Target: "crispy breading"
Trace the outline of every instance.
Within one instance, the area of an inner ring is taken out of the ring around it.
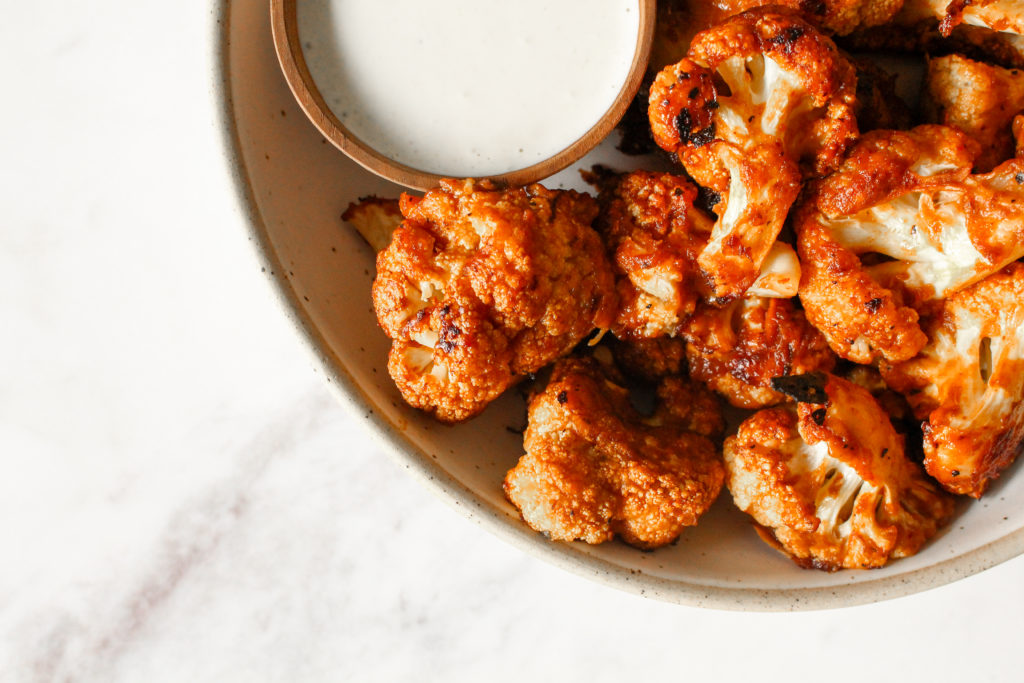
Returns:
[[[626,373],[652,383],[670,375],[685,375],[687,371],[686,342],[682,337],[659,337],[657,338],[620,340],[613,338],[609,343],[615,361]]]
[[[904,0],[788,0],[782,4],[800,9],[809,8],[811,21],[828,32],[840,35],[845,35],[855,30],[879,26],[888,23],[902,8]]]
[[[720,444],[724,436],[725,424],[721,400],[713,393],[697,382],[690,381],[681,375],[663,377],[656,387],[657,405],[653,418],[646,420],[647,424],[654,426],[674,424],[686,430],[710,438],[716,445]]]
[[[996,271],[1024,254],[1024,184],[1024,160],[1009,160],[989,174],[969,175],[975,148],[959,130],[941,126],[921,126],[910,131],[876,131],[865,135],[851,152],[841,169],[820,183],[795,218],[802,269],[800,296],[809,321],[821,330],[839,356],[864,364],[883,357],[893,362],[911,359],[927,342],[919,324],[919,311]]]
[[[400,205],[406,220],[395,230],[391,244],[379,254],[372,298],[380,325],[393,341],[388,368],[407,402],[449,423],[473,417],[521,376],[534,372],[567,352],[595,328],[608,329],[617,306],[612,272],[598,234],[590,226],[597,213],[597,203],[591,197],[571,191],[553,191],[538,185],[500,191],[488,182],[446,180],[421,198],[403,194]]]
[[[843,568],[874,568],[917,552],[952,514],[954,501],[926,478],[920,467],[905,458],[902,438],[892,427],[886,414],[866,390],[832,375],[803,375],[807,382],[820,384],[809,394],[821,396],[815,402],[763,410],[746,420],[724,446],[728,487],[737,506],[756,520],[762,538],[804,567],[833,571]]]
[[[771,388],[772,378],[818,371],[830,371],[837,361],[821,333],[808,323],[803,313],[790,300],[759,297],[746,297],[721,307],[705,304],[700,304],[683,331],[690,376],[704,383],[736,407],[756,409],[776,404],[786,400],[785,396]]]
[[[627,174],[605,174],[598,179],[600,212],[594,225],[604,240],[612,259],[619,300],[619,309],[612,331],[619,338],[646,338],[675,335],[700,298],[700,276],[695,263],[697,255],[706,243],[713,221],[694,206],[698,188],[686,178],[665,173],[635,171]]]
[[[568,358],[556,362],[548,385],[530,400],[528,425],[524,439],[525,454],[505,478],[504,491],[531,528],[562,541],[582,540],[594,544],[610,540],[617,534],[627,543],[642,548],[656,548],[674,541],[687,525],[692,527],[718,496],[724,477],[723,465],[711,440],[702,434],[721,428],[721,417],[717,402],[706,397],[695,401],[704,389],[684,386],[683,379],[667,379],[659,389],[659,406],[651,417],[642,417],[631,405],[628,391],[614,372],[592,359]]]
[[[924,463],[927,471],[951,492],[978,497],[1018,457],[1024,438],[1024,264],[1018,262],[945,300],[937,313],[928,319],[925,326],[929,342],[914,359],[894,365],[882,364],[881,369],[886,382],[907,397],[918,418],[927,421],[924,430]]]
[[[708,244],[697,259],[718,298],[740,297],[757,276],[800,189],[801,178],[824,174],[837,166],[846,148],[857,137],[857,125],[853,110],[856,90],[855,70],[850,62],[839,54],[834,43],[794,13],[775,8],[749,10],[698,34],[691,44],[687,58],[660,71],[651,88],[649,114],[654,142],[677,156],[695,181],[719,194],[720,200],[714,208],[718,217]]]
[[[991,170],[1002,161],[1014,156],[1014,139],[1012,131],[1012,122],[1015,116],[1024,109],[1024,71],[1007,69],[971,60],[958,54],[929,59],[923,103],[928,119],[933,122],[957,127],[979,143],[982,151],[975,164],[975,171],[983,173]]]

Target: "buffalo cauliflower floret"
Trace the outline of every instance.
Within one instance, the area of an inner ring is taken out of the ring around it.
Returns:
[[[676,378],[664,381],[658,390],[660,405],[651,417],[643,417],[631,405],[629,393],[615,374],[592,359],[567,358],[556,363],[547,387],[531,399],[524,445],[526,453],[506,477],[503,490],[530,527],[558,541],[581,540],[593,544],[611,540],[616,533],[628,544],[643,548],[654,548],[673,542],[686,526],[693,526],[718,496],[725,473],[713,443],[706,435],[722,429],[718,403],[701,389]]]
[[[365,197],[356,202],[351,204],[341,216],[343,220],[351,224],[377,254],[390,244],[395,229],[401,224],[403,218],[398,200],[373,197]]]
[[[897,92],[896,83],[897,77],[868,58],[851,56],[850,58],[856,69],[857,93],[855,112],[860,133],[881,129],[906,129],[911,127],[913,116],[910,108]]]
[[[651,59],[658,66],[677,61],[686,55],[690,42],[696,33],[723,21],[731,16],[747,10],[772,5],[798,11],[811,23],[826,33],[844,35],[856,29],[884,24],[890,20],[901,10],[904,0],[823,0],[816,2],[805,0],[659,0]]]
[[[895,429],[901,433],[906,433],[905,424],[911,421],[917,422],[914,417],[910,405],[902,394],[892,389],[885,381],[877,367],[871,366],[848,364],[847,366],[836,370],[835,374],[867,390],[889,416]],[[910,456],[911,443],[907,443],[908,457],[914,458]]]
[[[1024,264],[1016,263],[951,297],[925,326],[930,340],[918,356],[904,363],[881,366],[886,383],[906,395],[918,418],[927,421],[924,430],[925,467],[948,491],[980,497],[988,486],[1017,457],[1024,442]]]
[[[665,173],[636,171],[622,175],[608,174],[598,177],[600,213],[594,225],[605,241],[616,273],[619,309],[612,331],[620,338],[645,338],[674,335],[693,310],[699,297],[699,272],[695,264],[697,254],[708,239],[712,221],[694,206],[698,189],[686,178]]]
[[[962,23],[1002,32],[1024,34],[1024,13],[1021,9],[1020,0],[907,0],[908,12],[917,12],[941,18],[940,31],[944,36],[949,36],[954,28]]]
[[[899,12],[903,5],[904,0],[819,0],[815,1],[801,0],[704,0],[711,2],[731,14],[757,7],[772,5],[785,7],[798,11],[815,26],[829,34],[844,35],[857,29],[876,26],[887,23]]]
[[[1019,0],[904,0],[901,11],[892,19],[897,25],[910,26],[931,20],[940,22],[938,28],[942,36],[947,37],[953,34],[955,28],[965,25],[1000,32],[1020,34],[1024,33],[1024,14],[1021,13]]]
[[[1014,117],[1024,109],[1024,73],[970,60],[958,54],[929,59],[925,93],[925,102],[931,121],[957,127],[979,143],[982,151],[975,164],[975,171],[988,172],[1002,161],[1014,156],[1014,143],[1012,124]]]
[[[701,304],[684,329],[690,376],[704,383],[737,407],[755,409],[782,402],[786,398],[770,386],[774,377],[832,370],[836,359],[821,334],[808,323],[803,314],[790,300],[747,296],[723,307]]]
[[[685,59],[660,71],[650,90],[649,114],[654,141],[665,150],[675,153],[695,181],[720,195],[714,209],[718,217],[708,244],[697,259],[712,286],[715,297],[739,297],[755,279],[799,191],[802,176],[822,175],[836,166],[846,148],[858,134],[853,110],[856,88],[854,69],[830,40],[797,15],[775,9],[753,9],[697,34]]]
[[[784,242],[776,241],[769,250],[754,281],[746,291],[747,296],[789,299],[797,295],[802,271],[798,257],[793,247]]]
[[[867,134],[854,148],[840,170],[824,180],[796,219],[802,274],[799,293],[809,321],[821,330],[834,350],[842,357],[867,365],[880,356],[896,362],[913,357],[925,343],[917,309],[948,296],[1024,255],[1024,184],[1024,160],[1010,160],[988,175],[969,175],[974,153],[968,139],[956,129],[939,126],[922,126],[907,132],[877,131]]]
[[[719,8],[714,0],[661,0],[657,5],[656,18],[648,69],[649,73],[657,71],[665,65],[677,62],[687,55],[691,41],[696,34],[726,19],[731,14]]]
[[[755,518],[762,538],[805,567],[833,571],[843,568],[874,568],[917,552],[953,512],[953,500],[929,481],[919,466],[906,459],[902,437],[895,432],[883,410],[865,389],[831,375],[804,375],[785,385],[802,401],[795,410],[789,407],[764,409],[745,421],[724,446],[728,487],[738,507]]]
[[[500,191],[487,182],[445,180],[422,198],[402,195],[401,207],[405,220],[395,231],[390,245],[379,253],[372,298],[380,325],[393,341],[388,367],[407,403],[434,414],[441,420],[452,423],[474,416],[522,375],[532,373],[566,353],[595,328],[608,329],[616,310],[613,276],[599,236],[590,226],[598,210],[593,198],[570,191],[551,191],[539,185]]]
[[[681,337],[656,337],[658,338],[620,340],[614,338],[610,340],[610,347],[616,363],[628,374],[650,382],[654,382],[671,375],[685,375],[687,370],[686,341]]]
[[[904,0],[823,0],[816,2],[807,2],[807,0],[787,0],[783,5],[807,11],[811,21],[828,32],[840,35],[845,35],[855,30],[882,25],[890,21],[902,8]]]
[[[859,29],[840,41],[846,49],[865,51],[894,50],[940,55],[958,52],[973,58],[1018,68],[1024,67],[1024,13],[1013,6],[1019,5],[1019,0],[998,0],[994,2],[974,0],[968,5],[946,0],[905,0],[899,13],[887,24],[868,29]]]

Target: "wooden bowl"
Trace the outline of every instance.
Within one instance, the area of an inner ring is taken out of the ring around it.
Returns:
[[[414,168],[389,158],[366,143],[340,122],[317,87],[306,63],[299,35],[296,0],[270,0],[271,22],[274,47],[286,80],[299,105],[322,135],[339,149],[369,171],[403,186],[420,190],[436,187],[440,179],[447,176]],[[571,165],[600,143],[620,121],[638,90],[647,67],[652,41],[655,20],[656,0],[637,0],[639,11],[639,29],[632,61],[627,77],[611,105],[600,119],[583,135],[555,155],[527,167],[485,177],[500,184],[523,185],[546,178]]]

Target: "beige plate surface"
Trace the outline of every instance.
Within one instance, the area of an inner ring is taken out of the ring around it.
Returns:
[[[548,542],[523,526],[500,492],[502,475],[520,456],[521,437],[509,430],[523,426],[523,403],[512,391],[470,424],[446,428],[403,406],[383,367],[388,343],[376,325],[369,299],[373,268],[372,251],[338,218],[349,202],[363,195],[397,196],[400,189],[367,172],[327,143],[298,108],[281,74],[273,49],[267,0],[219,0],[214,9],[219,72],[214,75],[214,95],[220,102],[226,154],[254,245],[287,313],[304,335],[336,393],[349,408],[360,412],[405,466],[445,500],[500,537],[561,567],[633,592],[683,604],[742,610],[820,609],[883,600],[941,585],[977,572],[1024,552],[1024,477],[1009,472],[979,504],[967,505],[947,531],[917,555],[878,571],[829,573],[801,570],[761,542],[725,493],[698,527],[685,533],[676,545],[647,554],[615,542],[596,547]],[[623,168],[631,163],[606,144],[584,159],[580,167],[599,161]],[[546,181],[550,187],[582,187],[572,168]]]

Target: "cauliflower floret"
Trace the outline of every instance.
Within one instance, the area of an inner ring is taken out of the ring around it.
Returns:
[[[871,27],[887,23],[899,12],[905,0],[821,0],[809,2],[808,0],[704,0],[704,2],[712,2],[724,11],[728,15],[753,8],[771,5],[785,7],[801,12],[804,17],[818,28],[829,34],[845,35],[859,28]]]
[[[902,8],[904,0],[822,0],[818,2],[808,2],[804,0],[788,0],[782,4],[799,9],[809,8],[811,21],[825,30],[838,35],[845,35],[855,30],[887,24]]]
[[[624,175],[605,174],[598,177],[600,212],[595,227],[605,240],[616,272],[619,309],[612,332],[620,338],[647,338],[666,335],[673,336],[692,311],[699,297],[699,272],[694,263],[711,230],[712,220],[694,206],[698,189],[687,179],[665,173],[636,171]]]
[[[667,376],[685,374],[687,370],[686,341],[681,337],[657,337],[659,338],[622,340],[611,338],[609,345],[617,365],[630,375],[653,383]]]
[[[385,248],[391,241],[394,231],[401,223],[403,218],[398,200],[377,198],[372,196],[361,198],[357,203],[351,203],[341,217],[345,221],[351,224],[377,254]]]
[[[650,75],[665,65],[676,62],[687,55],[691,41],[696,34],[722,21],[735,12],[728,12],[719,8],[716,0],[662,0],[657,3],[656,19],[648,68]]]
[[[1024,33],[1024,15],[1020,12],[1019,0],[905,0],[902,9],[894,19],[897,24],[910,25],[930,20],[941,20],[939,30],[944,37],[951,36],[953,29],[963,24],[1001,32]]]
[[[929,342],[915,359],[897,364],[880,366],[885,380],[893,388],[905,394],[919,419],[928,421],[924,429],[925,467],[947,490],[980,498],[989,484],[1019,455],[1024,437],[1024,264],[1016,263],[945,300],[940,311],[926,322]]]
[[[695,36],[687,58],[660,71],[650,91],[649,115],[655,143],[675,154],[698,183],[718,193],[721,201],[714,208],[718,218],[708,243],[697,259],[709,280],[716,298],[740,297],[755,279],[799,191],[802,176],[822,175],[836,166],[846,148],[858,134],[853,110],[856,88],[854,67],[838,53],[833,43],[796,14],[774,9],[754,9],[736,16]]]
[[[1006,4],[1016,4],[1020,0],[1008,0],[1003,6],[1001,17],[996,15],[1002,4],[998,2],[975,2],[960,16],[965,21],[953,27],[957,14],[952,14],[950,22],[942,23],[950,4],[949,0],[905,0],[902,10],[888,24],[865,30],[858,30],[842,39],[842,46],[852,50],[896,50],[935,54],[962,53],[976,59],[995,62],[1009,67],[1024,68],[1024,35],[1021,35],[1020,24],[1024,15],[1019,10],[1006,12]],[[987,21],[992,27],[984,26]],[[947,31],[944,36],[940,29]]]
[[[762,264],[757,277],[744,294],[748,296],[789,299],[797,295],[802,270],[797,255],[792,246],[784,242],[776,241],[768,252]]]
[[[405,220],[395,231],[390,245],[378,254],[373,299],[378,321],[393,342],[388,367],[406,401],[450,423],[474,416],[522,375],[534,372],[567,352],[595,328],[608,329],[616,310],[614,278],[598,234],[590,226],[598,211],[594,199],[571,191],[551,191],[539,185],[500,191],[487,182],[445,180],[422,198],[402,195],[401,207]]]
[[[1020,0],[951,0],[907,0],[910,12],[926,13],[941,18],[940,31],[944,36],[949,36],[954,28],[962,23],[1002,32],[1024,34],[1024,12],[1021,11]]]
[[[788,385],[801,401],[795,410],[788,407],[762,410],[744,422],[736,435],[727,439],[724,448],[728,487],[737,506],[756,520],[762,538],[805,567],[833,571],[843,568],[871,568],[883,566],[890,559],[914,555],[952,514],[954,501],[929,481],[919,466],[906,459],[902,437],[895,432],[883,410],[865,389],[831,375],[802,375]]]
[[[654,65],[662,65],[677,61],[686,55],[690,41],[696,33],[723,21],[731,16],[747,10],[772,5],[798,11],[811,23],[826,33],[844,35],[856,29],[884,24],[891,20],[901,9],[904,0],[821,0],[815,3],[804,0],[659,0],[651,58]]]
[[[689,387],[679,378],[667,380],[659,387],[660,406],[652,416],[644,418],[632,407],[628,391],[611,370],[602,368],[594,359],[567,358],[556,363],[547,387],[531,399],[524,445],[526,453],[507,475],[503,486],[507,497],[519,510],[528,526],[558,541],[582,540],[594,544],[610,540],[617,534],[630,545],[652,549],[673,542],[686,526],[693,526],[718,496],[725,473],[709,435],[722,427],[719,405],[698,387]]]
[[[921,436],[918,421],[914,419],[911,407],[905,397],[898,392],[890,388],[883,378],[877,367],[849,364],[840,370],[835,370],[837,375],[867,390],[889,416],[895,429],[906,436],[908,431],[906,428],[911,421],[918,426],[917,436]],[[915,458],[910,455],[911,444],[907,442],[908,455],[911,459],[920,462],[922,458]]]
[[[926,342],[916,311],[935,299],[945,298],[1024,255],[1024,186],[1017,179],[1024,179],[1024,160],[1010,160],[987,175],[968,175],[974,157],[969,140],[958,130],[940,126],[922,126],[907,132],[877,131],[865,135],[839,170],[823,181],[795,219],[802,270],[800,294],[809,321],[821,330],[839,356],[867,365],[880,356],[896,362],[912,358]]]
[[[1024,73],[974,61],[956,54],[929,60],[925,94],[925,103],[930,121],[959,128],[981,145],[981,154],[976,161],[975,171],[988,172],[998,164],[1014,155],[1014,140],[1012,132],[1012,122],[1016,114],[1024,109]]]
[[[821,334],[807,322],[802,312],[786,299],[747,297],[733,302],[721,308],[706,304],[700,304],[684,329],[690,376],[704,383],[737,407],[755,409],[779,403],[787,398],[771,388],[772,378],[833,369],[836,359]]]
[[[877,129],[906,129],[911,127],[913,116],[910,108],[897,92],[896,85],[897,77],[866,57],[854,57],[849,57],[856,68],[857,92],[855,111],[860,134]]]

